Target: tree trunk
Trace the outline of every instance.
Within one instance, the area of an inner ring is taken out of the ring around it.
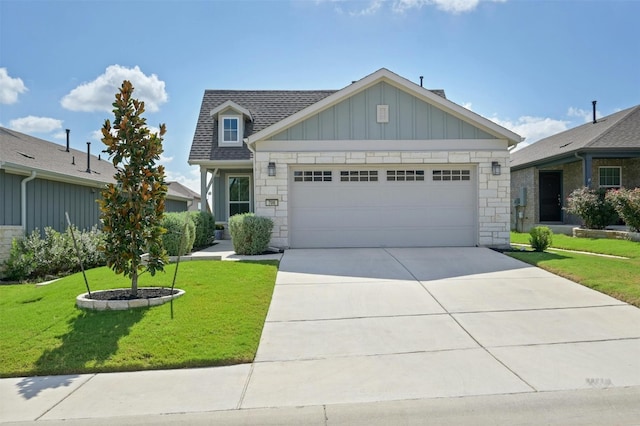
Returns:
[[[134,270],[131,277],[131,296],[135,297],[137,296],[138,284],[138,273],[137,269],[134,269]]]

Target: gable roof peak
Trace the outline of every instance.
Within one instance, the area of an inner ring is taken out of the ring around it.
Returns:
[[[312,115],[329,108],[343,100],[348,98],[381,82],[387,83],[411,94],[467,122],[471,122],[499,138],[508,140],[508,146],[514,146],[523,140],[521,136],[449,100],[444,97],[384,68],[380,69],[350,84],[342,89],[282,120],[258,132],[254,133],[248,137],[248,144],[252,145],[259,140],[267,138],[306,119]]]
[[[210,116],[215,116],[221,112],[228,109],[232,109],[242,114],[246,117],[251,121],[253,121],[252,115],[250,111],[237,103],[231,100],[227,100],[227,101],[216,107],[210,111]]]

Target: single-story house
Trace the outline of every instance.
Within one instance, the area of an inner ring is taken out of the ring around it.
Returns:
[[[509,244],[510,177],[508,163],[509,149],[521,141],[520,136],[447,99],[441,90],[429,90],[383,68],[339,90],[205,90],[189,158],[189,164],[201,166],[201,194],[212,192],[212,209],[218,222],[223,222],[236,213],[251,212],[274,219],[271,246],[286,248],[345,247],[500,246]],[[202,210],[209,200],[203,197]]]
[[[581,187],[600,188],[640,187],[640,105],[623,110],[602,118],[596,119],[594,101],[593,108],[593,120],[587,123],[541,140],[512,153],[510,161],[511,173],[511,228],[527,232],[536,224],[555,225],[582,225],[581,218],[566,213],[563,209],[567,198],[572,191]]]
[[[65,212],[69,213],[71,222],[80,229],[88,229],[99,224],[99,207],[96,201],[100,196],[100,190],[108,183],[115,182],[114,177],[116,170],[111,161],[92,154],[74,149],[69,147],[69,132],[67,132],[67,142],[65,146],[0,127],[0,262],[6,259],[10,248],[12,239],[31,232],[36,228],[42,231],[47,226],[61,232],[67,229]],[[193,203],[193,198],[182,193],[169,189],[165,206],[167,211],[186,211],[189,203]],[[100,142],[99,147],[93,147],[93,152],[101,152],[104,147]]]
[[[187,211],[200,211],[201,198],[200,194],[192,190],[179,182],[175,181],[168,181],[167,184],[169,189],[173,192],[181,194],[189,198],[190,200],[187,205]]]

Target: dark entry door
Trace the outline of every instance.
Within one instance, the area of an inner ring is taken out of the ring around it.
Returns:
[[[562,221],[562,171],[554,171],[552,172],[539,172],[539,220],[542,222],[557,222]]]

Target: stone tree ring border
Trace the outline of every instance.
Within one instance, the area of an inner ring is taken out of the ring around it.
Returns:
[[[185,291],[180,289],[174,289],[175,294],[152,298],[145,298],[126,300],[98,300],[88,298],[88,293],[80,294],[76,299],[76,304],[78,308],[94,310],[126,310],[130,309],[157,306],[164,304],[185,294]],[[144,287],[139,289],[141,290],[148,289],[152,287]],[[98,293],[101,291],[95,291],[91,293]],[[117,289],[112,289],[104,291],[111,291]]]

